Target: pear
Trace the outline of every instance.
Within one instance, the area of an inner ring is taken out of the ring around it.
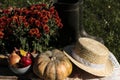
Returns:
[[[18,62],[19,64],[19,62],[21,58],[18,54],[17,55],[15,51],[14,51],[10,54],[9,59],[9,64],[12,66],[16,65]]]

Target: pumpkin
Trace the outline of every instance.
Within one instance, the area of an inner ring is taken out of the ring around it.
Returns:
[[[69,59],[65,56],[63,52],[57,49],[53,49],[52,51],[46,51],[43,53],[42,53],[36,57],[35,62],[33,65],[33,72],[39,77],[44,79],[45,80],[62,80],[64,79],[71,74],[72,70],[72,64]]]

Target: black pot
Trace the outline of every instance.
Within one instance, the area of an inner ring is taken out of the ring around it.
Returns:
[[[79,34],[79,1],[77,0],[67,0],[69,1],[65,0],[66,1],[62,0],[58,0],[58,2],[54,4],[56,9],[57,10],[60,17],[62,21],[63,25],[63,26],[62,30],[59,31],[60,35],[58,39],[60,41],[57,43],[63,46],[74,43],[77,41]]]

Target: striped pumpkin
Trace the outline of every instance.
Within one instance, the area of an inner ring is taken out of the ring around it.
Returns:
[[[45,80],[63,80],[68,76],[71,74],[72,70],[72,65],[68,58],[63,54],[63,52],[57,49],[55,49],[51,51],[47,51],[43,53],[42,53],[36,57],[35,62],[33,66],[33,72],[38,76],[41,78],[43,78]]]

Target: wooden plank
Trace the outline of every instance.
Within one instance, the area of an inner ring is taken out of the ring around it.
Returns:
[[[0,76],[0,80],[18,80],[18,77],[14,76]]]

